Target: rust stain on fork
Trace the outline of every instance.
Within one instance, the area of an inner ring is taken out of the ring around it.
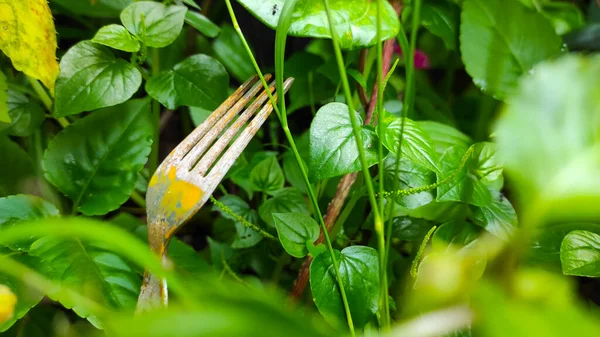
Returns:
[[[167,263],[166,253],[168,244],[179,228],[203,206],[234,162],[270,114],[273,108],[267,100],[268,96],[261,83],[254,77],[246,82],[233,94],[165,158],[150,180],[147,193],[148,237],[150,249],[163,258],[163,263]],[[146,270],[138,304],[138,312],[157,306],[165,306],[168,302],[168,294],[166,281],[157,278]],[[293,79],[288,79],[285,83],[285,92],[291,85]],[[230,126],[231,121],[244,109],[244,113]],[[262,92],[248,108],[244,107],[260,92]],[[222,131],[225,131],[216,142],[212,144]],[[274,85],[270,85],[269,90],[274,92]],[[234,137],[243,129],[235,141]],[[271,79],[268,74],[265,79]],[[230,144],[230,149],[224,149]]]

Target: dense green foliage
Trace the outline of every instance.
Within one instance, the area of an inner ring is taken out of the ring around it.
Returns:
[[[600,216],[600,55],[600,5],[597,1],[523,0],[192,0],[139,1],[129,0],[50,0],[49,7],[55,20],[60,70],[53,89],[47,90],[35,79],[18,70],[13,60],[0,52],[0,335],[17,337],[118,336],[136,337],[199,336],[599,336]],[[210,200],[170,242],[166,264],[148,250],[145,194],[150,178],[163,158],[250,76],[272,72],[279,93],[287,76],[295,79],[290,90],[220,184]],[[134,314],[145,268],[168,280],[170,307]],[[0,48],[14,48],[0,35]],[[0,10],[12,8],[9,0],[0,2]]]

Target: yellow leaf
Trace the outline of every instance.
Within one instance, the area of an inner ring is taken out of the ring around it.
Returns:
[[[14,68],[29,76],[40,80],[53,94],[55,81],[59,71],[59,67],[56,58],[56,32],[52,16],[46,0],[0,0],[0,48],[12,61]]]
[[[14,311],[15,306],[17,302],[17,297],[12,293],[11,289],[4,285],[0,285],[0,324],[5,322],[12,318]]]
[[[8,89],[7,80],[4,74],[0,70],[0,128],[5,124],[11,124],[11,120],[10,116],[8,112]]]

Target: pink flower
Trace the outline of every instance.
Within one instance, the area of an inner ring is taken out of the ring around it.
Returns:
[[[415,69],[429,69],[431,65],[428,56],[422,51],[418,49],[415,52],[414,59],[414,63]],[[394,52],[399,55],[403,55],[402,50],[398,44],[394,44]]]

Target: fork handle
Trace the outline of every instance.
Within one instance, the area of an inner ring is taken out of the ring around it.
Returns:
[[[168,306],[168,288],[166,279],[161,279],[147,270],[146,270],[144,274],[143,282],[137,304],[136,314],[152,310],[158,308]],[[163,255],[163,261],[166,259]]]

